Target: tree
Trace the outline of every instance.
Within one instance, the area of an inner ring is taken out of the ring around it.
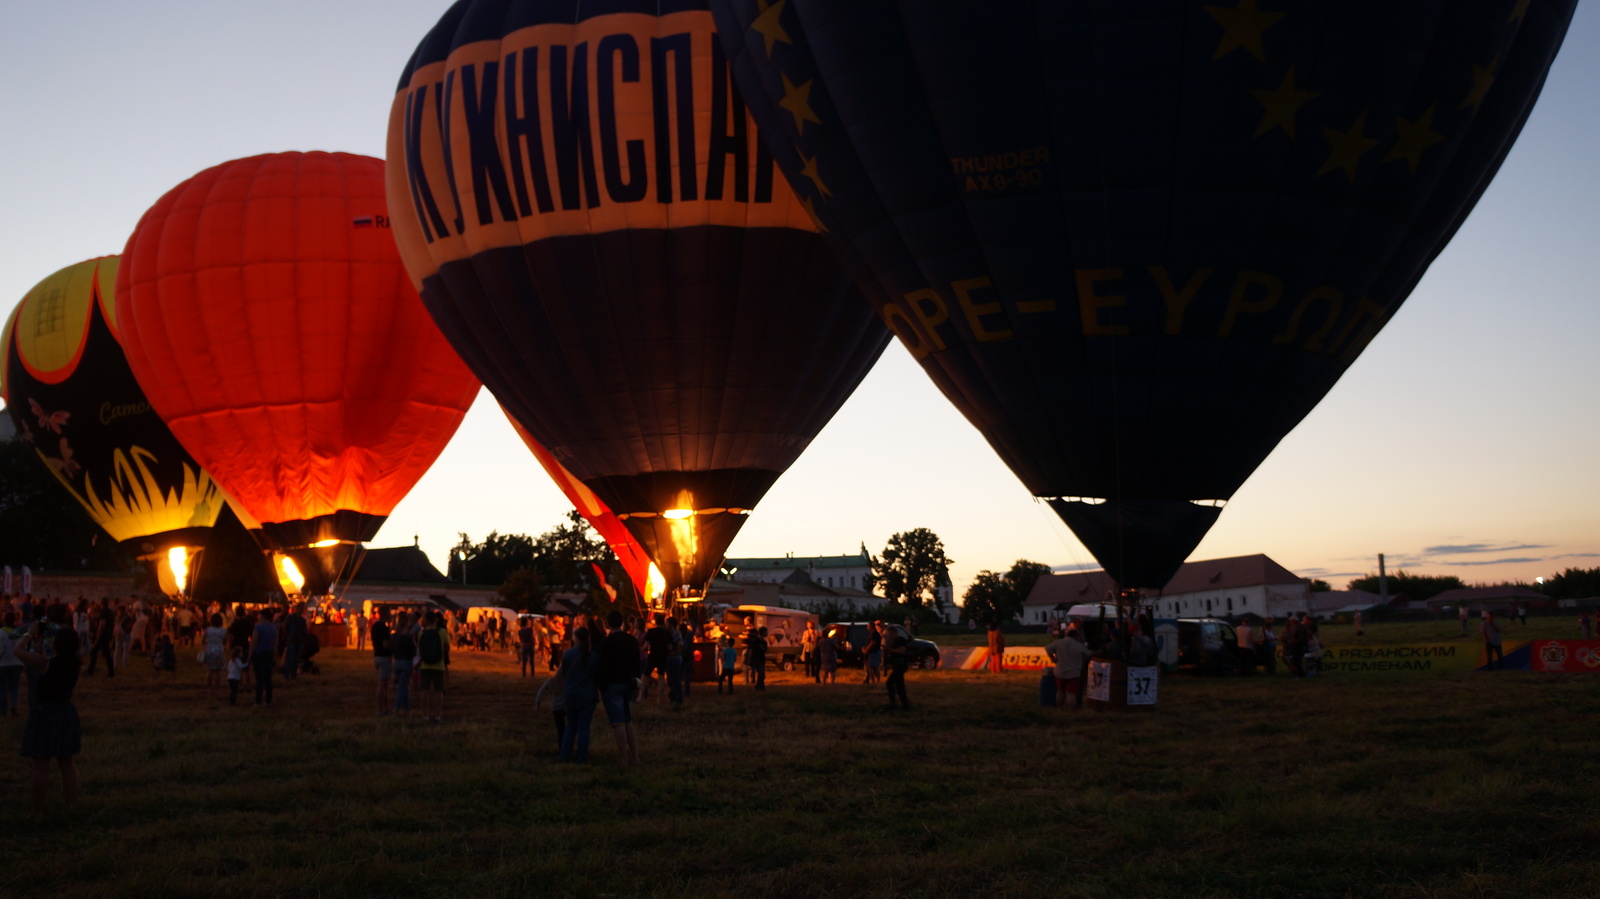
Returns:
[[[930,601],[938,606],[937,588],[950,584],[948,568],[954,562],[947,557],[941,539],[928,528],[917,528],[907,532],[893,534],[880,557],[870,557],[871,572],[868,578],[868,590],[882,587],[882,595],[892,602],[903,602],[911,607],[921,608]]]
[[[451,580],[459,582],[465,580],[481,584],[501,584],[517,569],[532,566],[535,562],[536,551],[534,541],[526,535],[520,534],[501,535],[495,530],[482,543],[474,544],[465,532],[460,534],[460,540],[452,552],[447,572]]]
[[[36,572],[49,570],[92,571],[131,571],[136,563],[134,557],[109,536],[67,492],[40,459],[31,444],[22,439],[0,440],[0,563],[17,568],[26,564]]]
[[[1321,579],[1312,578],[1307,579],[1311,592],[1332,592],[1332,587],[1328,582]]]
[[[980,571],[964,595],[960,620],[1002,624],[1014,620],[1021,614],[1024,603],[1039,578],[1050,573],[1049,565],[1019,558],[1004,575],[986,570]]]
[[[585,605],[593,611],[607,611],[613,603],[595,571],[596,564],[605,572],[607,582],[618,591],[618,603],[633,601],[633,589],[610,547],[598,538],[579,513],[570,510],[563,522],[534,539],[522,534],[501,535],[494,531],[481,543],[473,543],[465,532],[452,552],[448,572],[452,580],[461,580],[463,564],[468,579],[479,584],[495,584],[510,609],[543,611],[552,591],[586,593]]]
[[[1413,575],[1401,569],[1387,575],[1388,592],[1391,597],[1404,593],[1414,601],[1426,600],[1447,590],[1465,588],[1465,584],[1459,577],[1452,575]],[[1376,594],[1380,592],[1379,576],[1373,572],[1350,581],[1347,588]]]
[[[1600,596],[1600,568],[1581,569],[1569,567],[1560,573],[1547,577],[1542,586],[1543,592],[1550,597],[1560,599],[1576,599]]]

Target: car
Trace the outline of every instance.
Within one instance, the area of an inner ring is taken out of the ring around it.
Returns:
[[[836,640],[839,644],[838,657],[841,666],[864,667],[864,647],[867,641],[869,622],[834,622],[824,627],[824,634]],[[891,623],[890,627],[907,641],[907,656],[909,665],[921,668],[936,668],[940,662],[940,649],[934,642],[913,636],[901,625]]]
[[[1245,663],[1238,657],[1237,633],[1233,625],[1226,621],[1214,618],[1181,618],[1177,620],[1179,650],[1178,667],[1191,669],[1201,673],[1217,675],[1242,673]]]

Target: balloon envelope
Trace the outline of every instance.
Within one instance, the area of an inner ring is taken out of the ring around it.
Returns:
[[[81,262],[52,274],[27,293],[8,319],[1,339],[5,364],[0,367],[0,390],[17,430],[64,487],[103,529],[137,557],[163,556],[174,547],[204,547],[209,531],[227,503],[222,490],[180,444],[152,407],[132,374],[117,335],[118,307],[114,293],[119,257],[109,256]]]
[[[673,588],[701,589],[714,575],[745,516],[841,405],[880,354],[888,335],[829,251],[808,212],[775,169],[734,90],[704,4],[598,4],[559,0],[464,0],[451,8],[419,47],[403,74],[390,115],[388,193],[401,252],[439,326],[520,427],[616,514]]]
[[[1529,112],[1569,21],[1574,0],[1288,3],[1248,0],[1059,3],[1001,0],[983,6],[812,0],[711,0],[734,72],[778,160],[896,334],[1035,496],[1047,497],[1112,575],[1127,586],[1162,587],[1216,518],[1217,509],[1328,390],[1396,310],[1484,190]]]
[[[381,160],[348,154],[282,153],[237,160],[206,170],[165,194],[144,216],[128,242],[117,284],[129,361],[155,408],[182,442],[261,526],[265,546],[294,555],[307,579],[306,592],[322,592],[433,462],[460,423],[480,385],[439,334],[408,281],[389,232]]]

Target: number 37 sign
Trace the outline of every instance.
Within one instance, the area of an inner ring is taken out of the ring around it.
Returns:
[[[1126,690],[1125,703],[1129,706],[1147,706],[1156,704],[1158,696],[1158,666],[1143,667],[1127,667],[1126,672]],[[1089,663],[1086,698],[1094,701],[1112,703],[1113,665],[1110,661],[1094,660]]]

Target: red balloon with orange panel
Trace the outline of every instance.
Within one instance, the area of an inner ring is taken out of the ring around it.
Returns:
[[[325,593],[354,570],[361,548],[437,457],[457,428],[481,386],[442,337],[411,285],[389,233],[382,160],[344,153],[290,152],[234,160],[202,172],[168,192],[145,214],[127,243],[117,281],[127,359],[152,405],[184,446],[261,526],[258,541],[296,563],[306,596]]]

